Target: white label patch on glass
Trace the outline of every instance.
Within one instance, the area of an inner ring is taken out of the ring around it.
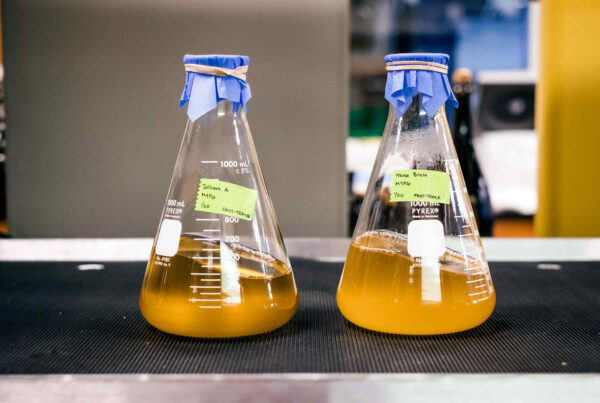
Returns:
[[[444,254],[445,248],[444,226],[439,220],[414,220],[409,223],[408,230],[408,253],[413,257],[438,257]]]
[[[423,301],[427,301],[438,302],[442,301],[440,270],[440,264],[438,261],[438,256],[433,258],[423,258],[421,265],[421,297]]]
[[[172,257],[177,253],[179,244],[182,227],[181,221],[169,219],[164,219],[162,223],[156,245],[155,251],[157,255]]]

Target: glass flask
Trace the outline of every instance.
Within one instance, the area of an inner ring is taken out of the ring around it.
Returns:
[[[337,301],[342,314],[352,323],[371,330],[397,334],[430,335],[463,331],[483,323],[491,314],[495,305],[495,293],[472,209],[444,111],[444,103],[448,97],[454,100],[446,75],[448,56],[435,54],[400,54],[387,56],[388,82],[386,97],[392,104],[353,237],[337,293]],[[421,69],[430,65],[439,70]]]
[[[291,267],[279,229],[272,204],[267,192],[244,110],[240,105],[240,86],[232,80],[243,80],[228,74],[248,65],[248,58],[237,56],[185,56],[186,66],[200,66],[205,73],[188,73],[186,88],[193,87],[189,97],[188,120],[140,294],[140,307],[143,315],[150,324],[163,331],[179,335],[198,337],[234,337],[252,335],[276,329],[290,320],[298,307],[298,295]],[[219,94],[219,87],[225,88],[221,78],[230,80],[230,87]],[[217,66],[221,70],[203,70],[202,64]],[[195,93],[196,88],[202,88],[201,80],[208,81],[204,91]],[[217,95],[209,93],[216,87]],[[201,82],[189,84],[190,79]],[[193,97],[204,97],[199,102]],[[205,102],[208,96],[213,102]]]

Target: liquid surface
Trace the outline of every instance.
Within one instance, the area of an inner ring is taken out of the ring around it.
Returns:
[[[263,333],[277,328],[289,321],[296,311],[298,303],[298,296],[292,272],[288,265],[269,256],[239,245],[197,240],[182,236],[177,254],[171,258],[157,255],[153,249],[140,295],[140,307],[143,315],[150,324],[163,331],[179,335],[197,337],[235,337]]]
[[[337,294],[338,305],[343,315],[354,324],[368,329],[389,333],[423,335],[450,333],[466,330],[483,323],[491,314],[494,308],[496,298],[486,262],[467,261],[455,252],[447,250],[445,254],[432,260],[412,258],[408,255],[405,239],[382,232],[372,232],[364,235],[351,244],[344,270]]]

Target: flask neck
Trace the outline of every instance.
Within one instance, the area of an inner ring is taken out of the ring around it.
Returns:
[[[188,119],[183,141],[183,146],[188,146],[193,143],[195,148],[203,149],[209,154],[217,155],[222,153],[221,149],[226,148],[235,154],[235,150],[239,147],[243,147],[254,148],[250,144],[251,136],[250,131],[243,108],[236,108],[233,102],[222,100],[212,109],[194,121]]]
[[[411,132],[419,130],[425,130],[433,126],[447,127],[447,120],[444,106],[440,107],[433,116],[429,116],[422,105],[422,94],[414,95],[413,100],[404,113],[399,117],[394,107],[390,105],[385,133],[397,132],[401,134],[404,132]]]
[[[233,117],[237,115],[241,116],[242,112],[243,114],[243,108],[241,111],[238,107],[238,110],[236,111],[232,102],[227,100],[223,100],[218,102],[216,107],[215,110],[215,114],[220,117],[228,115],[230,115]]]
[[[193,128],[190,134],[210,133],[217,130],[221,136],[230,135],[235,135],[239,132],[233,127],[246,127],[247,123],[245,113],[243,108],[236,108],[234,104],[226,99],[218,102],[215,108],[207,112],[196,120],[188,119],[188,127]]]

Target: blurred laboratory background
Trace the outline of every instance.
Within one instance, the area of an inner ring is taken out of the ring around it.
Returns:
[[[383,56],[388,53],[429,52],[450,54],[450,72],[463,68],[471,70],[467,85],[468,99],[461,97],[461,108],[467,108],[467,124],[473,147],[468,150],[460,150],[470,145],[456,142],[457,152],[474,153],[481,167],[477,173],[467,169],[468,159],[459,158],[477,215],[481,202],[492,208],[486,223],[478,223],[483,236],[533,236],[533,217],[537,208],[537,159],[538,145],[534,125],[534,91],[537,68],[537,55],[539,31],[539,3],[516,0],[467,0],[457,1],[427,0],[419,1],[403,0],[391,1],[352,1],[351,46],[350,123],[347,147],[347,166],[351,180],[351,224],[356,221],[378,145],[388,115],[388,104],[383,95],[387,76],[380,66]],[[477,183],[483,177],[490,194],[477,195],[477,190],[468,182]],[[447,112],[451,127],[456,128],[456,111],[449,105]],[[455,85],[455,93],[463,87]]]
[[[501,237],[559,236],[570,237],[600,236],[600,161],[600,123],[594,115],[600,107],[600,51],[598,47],[600,11],[594,0],[572,2],[511,0],[306,0],[301,2],[274,0],[243,2],[228,0],[128,0],[84,1],[2,0],[2,67],[0,71],[0,215],[4,237],[137,237],[154,235],[187,117],[177,106],[184,79],[182,59],[184,53],[215,53],[248,54],[251,60],[248,78],[254,96],[248,105],[248,114],[261,165],[284,236],[351,236],[388,114],[384,91],[386,77],[383,57],[389,53],[436,52],[449,54],[453,87],[462,102],[458,110],[446,108],[465,175],[483,235]]]

